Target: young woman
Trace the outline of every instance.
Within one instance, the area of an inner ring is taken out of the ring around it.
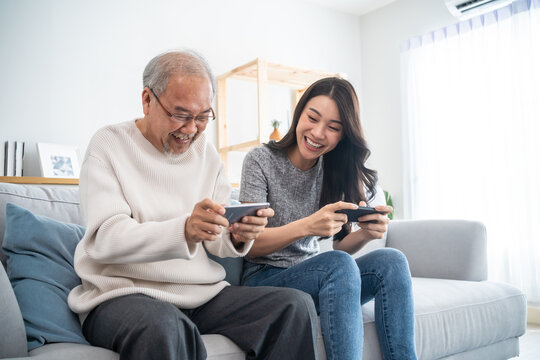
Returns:
[[[376,191],[377,173],[365,167],[365,163],[370,154],[360,125],[358,100],[352,85],[346,80],[338,78],[326,78],[313,83],[303,95],[296,108],[290,129],[281,141],[269,143],[249,152],[244,161],[241,181],[240,202],[269,202],[276,213],[250,250],[244,266],[243,283],[249,286],[279,286],[299,289],[311,294],[320,315],[321,326],[328,360],[362,359],[363,329],[361,305],[374,298],[376,327],[384,359],[416,359],[414,340],[414,319],[410,272],[405,256],[395,249],[385,248],[375,250],[355,259],[351,256],[373,239],[384,238],[389,220],[386,215],[393,209],[384,205],[384,195]],[[353,209],[368,204],[385,213],[364,215],[354,224],[347,223],[347,215],[335,212],[340,209]],[[319,253],[318,239],[332,237],[334,251]]]

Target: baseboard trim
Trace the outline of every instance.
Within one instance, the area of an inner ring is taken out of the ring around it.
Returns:
[[[536,306],[528,306],[527,317],[527,321],[528,323],[540,325],[540,307]]]

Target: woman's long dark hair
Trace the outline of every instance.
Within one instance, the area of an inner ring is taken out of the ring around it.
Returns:
[[[308,101],[317,96],[324,95],[334,100],[338,108],[343,130],[343,137],[334,149],[323,155],[323,183],[319,205],[320,209],[327,204],[339,201],[345,201],[357,204],[361,201],[368,201],[374,197],[377,180],[377,171],[366,168],[365,163],[370,155],[360,122],[358,98],[352,85],[347,80],[335,77],[330,77],[316,81],[304,92],[295,109],[292,123],[288,131],[280,141],[267,144],[270,148],[285,151],[297,143],[296,130],[300,116]],[[350,224],[346,224],[339,233],[333,237],[337,240],[341,240],[351,231]],[[370,197],[366,198],[364,186],[367,190]]]

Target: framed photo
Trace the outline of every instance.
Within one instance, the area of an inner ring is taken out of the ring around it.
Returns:
[[[73,146],[56,144],[42,143],[37,143],[37,146],[40,162],[41,173],[43,177],[62,178],[78,178],[80,171],[80,158],[78,148]]]

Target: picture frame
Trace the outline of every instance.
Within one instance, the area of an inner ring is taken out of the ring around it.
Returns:
[[[80,157],[78,148],[74,146],[58,144],[44,143],[37,143],[38,154],[40,162],[41,174],[43,177],[56,178],[78,178],[80,173]]]

